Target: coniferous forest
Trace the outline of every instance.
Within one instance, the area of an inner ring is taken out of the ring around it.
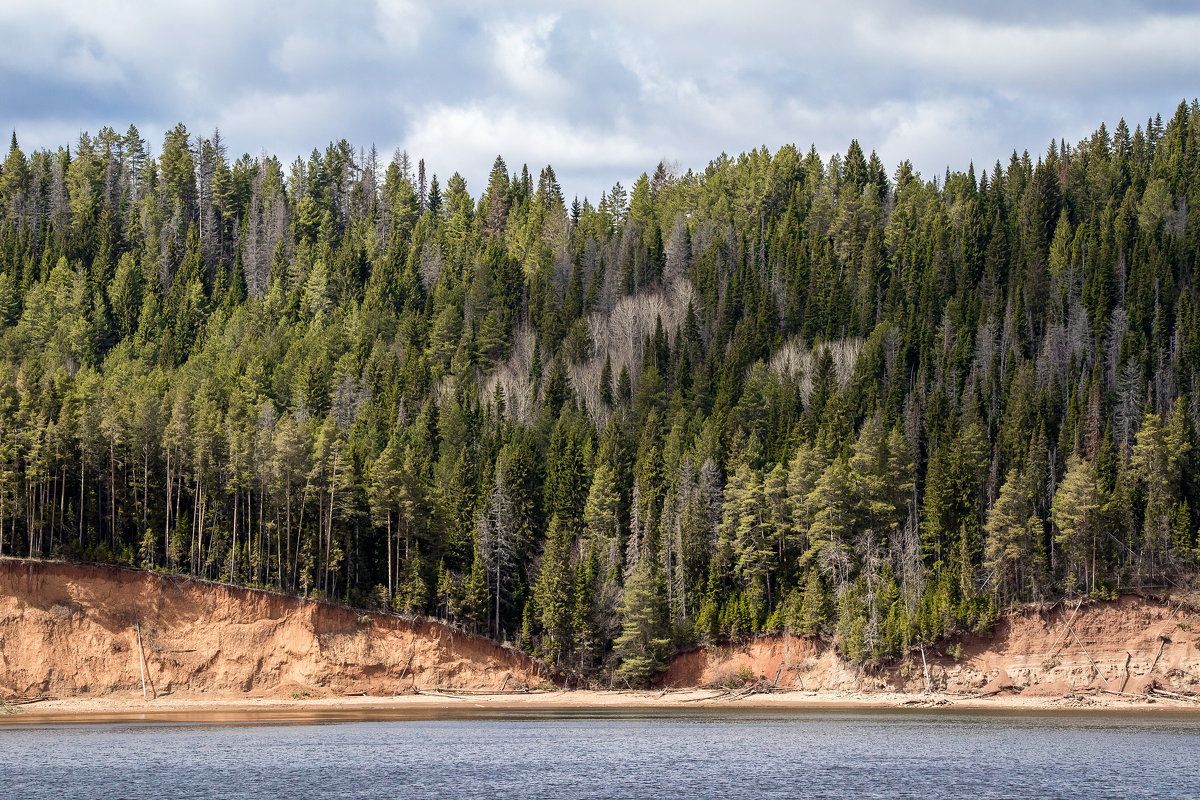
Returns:
[[[1200,142],[1200,104],[1191,101],[1168,117],[1112,127],[986,168],[921,177],[907,161],[891,168],[853,142],[832,158],[788,146],[715,159],[699,173],[660,166],[592,202],[566,198],[550,166],[533,171],[497,160],[484,188],[428,173],[423,162],[335,143],[289,165],[269,156],[231,158],[221,140],[174,127],[155,156],[136,130],[103,129],[59,149],[23,153],[16,133],[0,171],[0,554],[120,563],[429,616],[512,643],[573,674],[644,683],[674,650],[699,642],[783,630],[829,637],[848,659],[879,664],[949,633],[983,629],[1019,602],[1189,586],[1200,564]]]

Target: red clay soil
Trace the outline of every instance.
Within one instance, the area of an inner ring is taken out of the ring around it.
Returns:
[[[360,611],[296,597],[148,572],[109,567],[0,559],[0,696],[97,696],[128,690],[141,691],[143,670],[152,692],[216,696],[326,696],[353,693],[389,695],[414,688],[500,689],[539,685],[544,673],[531,658],[486,639],[457,632],[439,623]]]
[[[1127,595],[1115,601],[1061,605],[1049,610],[1027,610],[1002,618],[989,636],[968,636],[955,644],[962,646],[957,659],[948,655],[952,642],[926,651],[931,690],[972,694],[1010,691],[1032,696],[1060,696],[1079,689],[1092,688],[1139,694],[1153,687],[1194,691],[1200,689],[1200,616],[1178,605]],[[771,635],[736,643],[694,649],[675,657],[661,681],[664,687],[706,686],[742,682],[754,678],[788,688],[815,690],[925,690],[925,671],[919,654],[883,668],[867,669],[841,659],[831,645],[815,637]]]
[[[385,695],[434,688],[491,690],[538,686],[546,679],[541,667],[521,653],[427,620],[412,620],[267,592],[121,568],[0,559],[0,696],[94,697],[133,691],[140,695],[143,669],[149,691],[187,696],[234,697],[335,696],[350,693]],[[1005,691],[1049,698],[1089,687],[1138,694],[1152,687],[1200,691],[1200,616],[1178,605],[1128,595],[1116,601],[1027,610],[1001,619],[990,636],[971,636],[926,650],[930,688],[936,691],[982,694]],[[666,687],[710,686],[756,679],[791,689],[868,691],[925,690],[925,670],[918,654],[883,668],[868,669],[840,658],[830,644],[815,637],[780,635],[690,650],[676,657],[659,682]]]

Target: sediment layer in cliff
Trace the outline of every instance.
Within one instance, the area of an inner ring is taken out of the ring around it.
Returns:
[[[325,696],[356,693],[384,696],[431,688],[494,690],[537,686],[547,679],[540,666],[525,655],[484,638],[467,635],[433,621],[378,614],[270,592],[114,567],[0,559],[0,696],[86,697],[141,690],[143,674],[149,693],[192,696]],[[755,680],[792,690],[922,691],[927,687],[936,691],[973,694],[1016,692],[1031,696],[1056,696],[1087,688],[1139,694],[1151,688],[1200,692],[1200,616],[1186,605],[1127,595],[1119,600],[1028,609],[1003,617],[988,636],[972,636],[926,648],[924,664],[919,655],[881,667],[866,667],[842,659],[831,644],[816,637],[776,635],[694,649],[676,656],[658,682],[665,687],[711,686]]]
[[[204,695],[313,696],[353,693],[390,695],[418,688],[497,689],[539,685],[543,670],[529,657],[483,638],[467,635],[432,621],[358,611],[341,606],[269,592],[128,569],[63,563],[0,560],[0,695],[99,696],[127,690],[141,691],[143,674],[150,692]]]
[[[1003,617],[988,636],[971,636],[926,649],[924,665],[919,654],[895,664],[869,668],[841,659],[832,645],[816,637],[776,635],[693,649],[674,658],[660,681],[664,687],[710,686],[756,680],[786,688],[817,690],[925,690],[927,664],[930,690],[979,694],[1008,691],[1037,696],[1054,696],[1089,688],[1139,694],[1152,687],[1193,691],[1200,690],[1200,616],[1184,606],[1128,595],[1115,601],[1079,604],[1072,602],[1045,609],[1029,609]]]

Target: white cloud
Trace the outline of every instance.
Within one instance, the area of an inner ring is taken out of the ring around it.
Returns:
[[[432,169],[444,175],[456,170],[467,176],[486,176],[496,156],[502,154],[511,169],[522,163],[528,163],[532,171],[551,163],[559,175],[574,170],[590,170],[598,164],[605,164],[621,171],[651,163],[655,156],[654,151],[632,137],[621,133],[611,133],[573,126],[551,117],[525,116],[514,110],[475,105],[464,107],[437,106],[417,116],[419,121],[402,143],[410,152],[420,154],[428,160]],[[483,189],[476,183],[473,192]]]
[[[313,148],[322,149],[327,142],[343,138],[343,122],[351,118],[354,107],[354,97],[328,90],[315,90],[283,94],[254,92],[241,96],[210,118],[198,120],[194,130],[205,133],[218,126],[226,137],[229,131],[237,131],[237,142],[253,141],[257,144],[248,150],[253,154],[263,149],[287,161],[296,156],[306,156]]]
[[[925,167],[927,177],[933,177],[931,171],[949,166],[954,169],[965,169],[970,162],[986,166],[1005,148],[1006,143],[997,141],[995,133],[987,128],[988,103],[983,99],[967,97],[946,97],[907,103],[886,103],[870,111],[867,116],[870,127],[882,136],[875,146],[886,164],[895,165],[905,158]]]
[[[478,189],[498,152],[512,165],[553,163],[568,195],[629,180],[664,157],[698,169],[719,153],[814,142],[825,156],[856,138],[892,165],[907,156],[926,174],[1004,159],[1013,148],[1040,152],[1052,135],[1079,139],[1100,122],[1171,112],[1181,96],[1193,97],[1200,68],[1200,10],[1180,4],[1148,11],[1127,0],[1074,0],[1044,11],[1032,1],[984,10],[952,0],[864,0],[849,11],[831,0],[798,3],[744,0],[734,9],[717,0],[681,4],[650,0],[614,0],[606,4],[521,0],[499,6],[471,0],[375,0],[365,3],[299,0],[284,14],[268,0],[111,1],[9,0],[0,3],[0,124],[15,124],[25,147],[66,145],[79,129],[133,123],[152,139],[181,119],[196,133],[220,126],[232,152],[271,150],[287,160],[343,136],[358,145],[403,145],[445,174],[458,169]]]
[[[1048,94],[1083,85],[1094,87],[1102,80],[1144,79],[1147,73],[1186,69],[1194,72],[1200,68],[1200,17],[1151,16],[1138,20],[1084,20],[1051,26],[995,24],[972,19],[941,17],[934,24],[906,22],[897,27],[882,27],[877,18],[866,17],[856,23],[857,39],[867,48],[888,54],[907,69],[921,69],[930,74],[948,74],[955,82],[972,81]]]
[[[420,42],[421,34],[428,21],[428,11],[410,0],[376,0],[376,20],[379,33],[387,46],[409,50],[416,49]]]
[[[492,26],[493,50],[492,56],[495,67],[510,87],[522,94],[532,96],[543,101],[548,101],[560,95],[566,88],[560,77],[547,67],[546,60],[547,43],[558,21],[557,15],[543,15],[530,20],[507,21]]]

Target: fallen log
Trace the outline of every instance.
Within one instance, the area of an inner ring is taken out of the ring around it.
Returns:
[[[539,693],[550,693],[546,690],[537,690],[526,688],[519,688],[508,690],[466,689],[454,689],[435,687],[425,691],[446,692],[460,695],[483,696],[508,695],[521,695]]]
[[[693,702],[697,702],[716,699],[724,697],[729,694],[726,690],[725,692],[717,692],[707,697],[687,698],[680,701],[686,703]]]
[[[1151,665],[1149,672],[1153,673],[1162,655],[1166,643],[1171,640],[1165,635],[1159,635],[1160,646],[1154,660]]]
[[[5,699],[0,699],[0,703],[11,706],[24,705],[57,699],[50,696],[24,696]]]
[[[737,693],[733,694],[726,698],[727,700],[731,702],[745,698],[754,694],[762,692],[763,690],[757,683],[744,689]]]
[[[409,655],[404,667],[401,672],[396,684],[396,688],[393,694],[393,698],[399,694],[401,686],[411,664],[415,655],[416,646],[414,644],[410,649]],[[414,684],[412,688],[416,693],[415,678],[414,679]]]
[[[1103,680],[1106,686],[1110,683],[1108,680],[1100,671],[1099,667],[1084,646],[1082,642],[1068,622],[1067,627],[1075,641],[1088,660],[1092,667],[1095,674]]]
[[[1170,698],[1193,703],[1200,703],[1200,698],[1155,688],[1151,690],[1153,694],[1165,696]]]
[[[905,707],[928,708],[933,708],[949,706],[954,703],[946,698],[932,697],[927,699],[923,698],[919,698],[903,701],[900,705]]]
[[[1102,693],[1115,695],[1143,700],[1147,699],[1148,695],[1146,694],[1140,694],[1103,688],[1097,690]]]
[[[1063,631],[1050,649],[1050,658],[1054,658],[1058,653],[1059,646],[1067,636],[1066,631]],[[1080,597],[1075,608],[1066,623],[1067,631],[1071,630],[1071,624],[1076,617],[1082,605],[1083,599],[1084,598]]]

